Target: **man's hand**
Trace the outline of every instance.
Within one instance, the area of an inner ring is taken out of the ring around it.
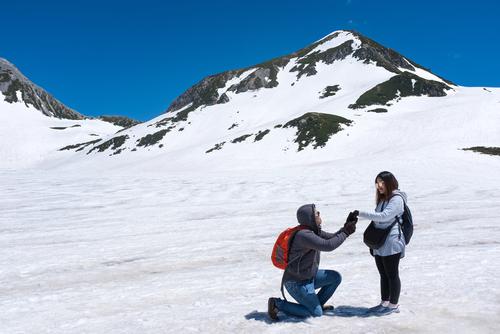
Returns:
[[[352,234],[356,231],[356,222],[354,221],[349,221],[345,223],[343,228],[342,229],[347,235],[348,236]]]
[[[352,212],[350,212],[346,220],[346,224],[348,222],[352,222],[357,223],[358,219],[357,218],[357,214],[355,214],[356,211]]]

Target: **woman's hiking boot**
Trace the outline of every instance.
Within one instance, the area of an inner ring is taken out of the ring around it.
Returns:
[[[377,316],[381,316],[388,315],[394,313],[399,313],[399,307],[382,307],[384,308],[380,309],[376,312],[374,312]]]
[[[368,309],[368,312],[372,313],[376,313],[381,311],[385,308],[387,307],[381,304],[378,305],[373,307],[372,307]]]

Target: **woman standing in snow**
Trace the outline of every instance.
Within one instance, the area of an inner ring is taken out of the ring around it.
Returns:
[[[380,315],[390,314],[394,312],[399,313],[399,307],[398,303],[401,287],[398,268],[400,259],[404,257],[405,251],[405,239],[398,223],[392,224],[397,220],[400,221],[404,211],[404,205],[407,199],[405,192],[399,191],[398,181],[392,173],[384,171],[377,175],[375,180],[376,190],[376,205],[375,212],[353,211],[361,218],[372,220],[376,229],[387,229],[393,224],[391,228],[383,245],[376,249],[369,250],[375,258],[375,262],[380,275],[381,303],[369,310]]]

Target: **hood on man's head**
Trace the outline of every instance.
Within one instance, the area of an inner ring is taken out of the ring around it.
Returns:
[[[297,219],[300,225],[306,226],[310,228],[315,232],[318,232],[318,227],[315,221],[314,213],[315,205],[313,204],[305,204],[307,205],[302,205],[297,211]]]

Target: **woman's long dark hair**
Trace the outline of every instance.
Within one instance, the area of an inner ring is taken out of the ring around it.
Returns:
[[[384,182],[386,189],[386,190],[385,194],[380,194],[378,190],[376,190],[376,202],[377,204],[383,201],[387,201],[392,196],[392,192],[400,187],[397,180],[394,175],[390,172],[386,171],[382,171],[377,175],[375,179],[375,183],[377,183],[377,180],[380,179]]]

